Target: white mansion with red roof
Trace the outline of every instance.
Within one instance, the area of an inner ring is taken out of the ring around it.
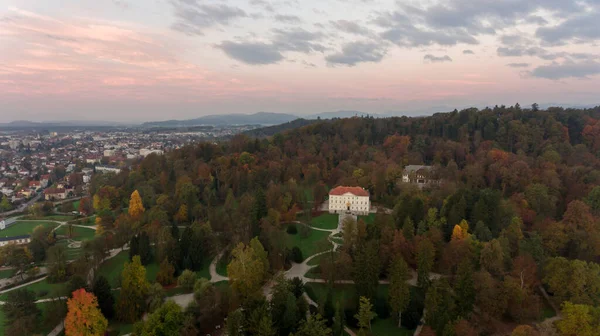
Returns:
[[[370,195],[368,191],[360,187],[353,187],[339,186],[329,191],[329,213],[340,213],[351,212],[352,214],[363,215],[368,215],[370,210]]]

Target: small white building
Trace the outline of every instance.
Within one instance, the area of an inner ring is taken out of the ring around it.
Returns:
[[[139,152],[140,156],[146,157],[147,156],[151,154],[163,155],[164,153],[164,151],[159,149],[152,149],[142,148],[144,149],[140,149]]]
[[[0,247],[5,246],[10,244],[14,244],[19,245],[28,244],[31,240],[29,235],[24,235],[24,236],[4,237],[0,237]]]
[[[97,173],[98,172],[109,173],[113,173],[117,174],[121,172],[121,169],[116,167],[105,166],[101,166],[99,165],[95,167]]]
[[[370,195],[368,191],[360,187],[355,187],[339,186],[329,191],[329,213],[350,213],[358,215],[368,215],[370,211]]]

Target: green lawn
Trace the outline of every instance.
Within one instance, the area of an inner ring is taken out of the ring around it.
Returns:
[[[77,200],[73,202],[73,206],[76,211],[79,209],[80,204],[80,200]]]
[[[540,317],[540,321],[542,321],[548,318],[552,318],[552,317],[556,316],[556,313],[552,307],[543,299],[542,310],[541,308]]]
[[[82,248],[69,248],[68,245],[69,243],[67,239],[62,239],[57,241],[56,245],[61,245],[65,247],[67,255],[67,260],[73,260],[77,259],[82,252]]]
[[[335,214],[334,214],[325,213],[317,217],[311,219],[311,226],[322,229],[333,230],[337,228],[338,226],[338,221],[339,215]]]
[[[205,278],[209,280],[211,279],[210,273],[210,269],[209,269],[211,261],[207,260],[206,260],[200,270],[196,271],[197,278]]]
[[[313,266],[319,265],[324,258],[330,258],[332,252],[328,253],[325,253],[318,256],[310,260],[306,265]]]
[[[319,252],[325,251],[331,248],[332,245],[327,239],[329,232],[323,231],[313,230],[311,229],[307,237],[303,238],[301,232],[300,234],[301,229],[299,228],[297,234],[292,235],[286,233],[286,245],[290,250],[295,246],[299,247],[302,253],[303,258],[305,259],[310,256]]]
[[[108,279],[110,283],[113,288],[119,287],[119,279],[124,267],[125,262],[129,262],[129,251],[122,251],[114,257],[104,262],[100,267],[98,271],[98,275],[102,275]],[[159,264],[153,263],[146,266],[146,277],[150,282],[154,282],[156,279],[156,275],[159,268]]]
[[[391,318],[383,319],[375,318],[372,323],[372,335],[379,336],[397,335],[404,336],[412,335],[415,331],[403,328],[397,328],[394,319],[390,317]],[[333,288],[333,299],[334,303],[339,301],[344,305],[353,304],[357,299],[356,287],[353,285],[335,285]],[[328,284],[312,283],[308,283],[305,285],[306,291],[310,298],[318,304],[324,302],[328,291]],[[378,285],[376,297],[383,298],[387,297],[388,285]]]
[[[358,216],[357,220],[363,219],[362,220],[367,224],[373,224],[375,220],[375,213],[371,213],[367,216]]]
[[[69,221],[74,224],[88,226],[94,226],[95,224],[95,215],[93,215],[93,216],[81,218],[79,219]]]
[[[6,270],[1,270],[0,273],[0,279],[4,279],[12,277],[15,271],[16,270],[8,269]]]
[[[375,336],[386,336],[390,335],[399,336],[410,336],[414,334],[414,330],[409,330],[405,328],[398,328],[396,322],[393,318],[381,319],[377,318],[372,321],[372,334]]]
[[[73,227],[73,235],[71,239],[80,241],[87,240],[91,240],[94,238],[95,234],[95,229],[88,229],[80,227]],[[62,226],[56,230],[56,234],[58,235],[62,235],[67,236],[68,234],[68,225],[64,225]]]
[[[129,324],[120,322],[120,321],[115,320],[111,320],[109,321],[108,330],[108,335],[113,336],[125,335],[130,334],[132,333],[134,324]]]
[[[57,326],[55,325],[44,325],[45,318],[50,308],[53,307],[51,303],[39,303],[35,305],[41,310],[42,314],[40,321],[41,326],[40,327],[40,334],[46,335]],[[5,336],[5,325],[4,327],[5,320],[4,313],[0,308],[0,336]]]
[[[23,235],[28,235],[32,234],[34,228],[40,225],[47,227],[55,227],[59,224],[53,222],[45,221],[24,221],[18,220],[12,225],[4,230],[0,231],[0,237],[11,237]]]
[[[59,221],[67,221],[72,220],[76,217],[75,216],[67,215],[50,215],[43,218],[48,219]]]
[[[22,288],[35,292],[37,301],[41,299],[46,299],[58,296],[62,296],[66,294],[66,283],[59,283],[51,284],[47,282],[47,278],[43,280]],[[8,296],[8,292],[0,295],[0,301],[5,301]],[[42,296],[42,291],[48,292]]]
[[[58,215],[38,216],[33,216],[29,215],[27,216],[23,216],[22,219],[25,220],[48,220],[63,221],[67,221],[72,220],[76,217],[69,215]]]
[[[216,271],[219,275],[227,277],[228,276],[227,269],[229,258],[227,255],[223,255],[221,259],[217,262],[216,267]]]

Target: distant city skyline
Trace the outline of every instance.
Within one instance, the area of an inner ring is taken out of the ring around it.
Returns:
[[[473,106],[549,104],[568,105],[600,105],[600,2],[593,0],[570,1],[544,0],[441,0],[437,1],[295,0],[268,1],[264,0],[108,0],[104,1],[28,0],[0,0],[0,122],[15,121],[88,120],[134,122],[193,118],[213,114],[272,112],[302,115],[341,110],[355,110],[370,113],[400,112],[409,115],[421,115],[435,111]]]

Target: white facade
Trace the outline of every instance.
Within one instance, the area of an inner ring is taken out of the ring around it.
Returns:
[[[23,236],[19,237],[14,237],[6,238],[5,240],[1,240],[0,243],[0,247],[3,246],[5,246],[9,244],[14,244],[18,245],[27,244],[30,242],[30,237],[28,236]]]
[[[96,171],[99,172],[108,172],[117,174],[120,173],[121,169],[120,168],[104,166],[96,166]]]
[[[139,150],[139,154],[144,157],[145,157],[148,155],[153,153],[159,155],[163,155],[164,153],[164,151],[163,150],[155,149],[148,149],[144,148]]]
[[[329,213],[344,213],[349,212],[353,214],[366,215],[370,213],[370,198],[368,194],[364,189],[358,188],[356,192],[352,192],[351,188],[346,188],[342,187],[340,188],[336,188],[331,191],[329,195]]]

